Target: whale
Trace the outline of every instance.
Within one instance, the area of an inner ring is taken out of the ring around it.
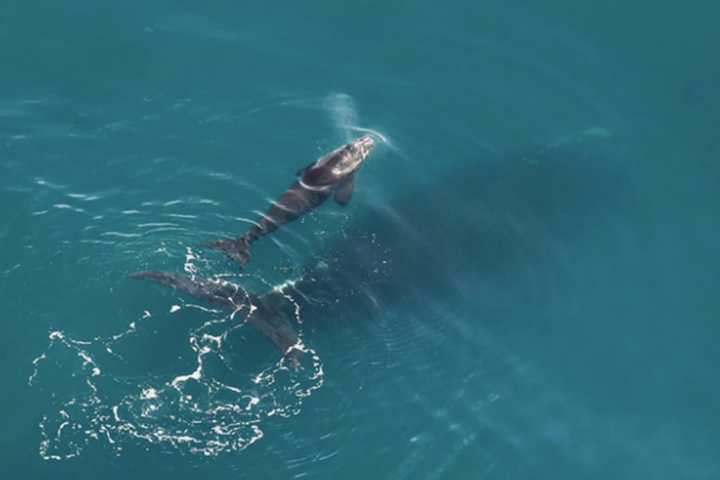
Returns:
[[[298,274],[278,288],[260,292],[246,292],[242,286],[220,277],[216,279],[182,273],[145,271],[131,274],[132,278],[153,282],[221,307],[233,310],[244,303],[253,306],[247,320],[276,346],[282,357],[296,366],[302,357],[296,311],[302,311],[303,331],[318,332],[317,325],[326,325],[329,332],[340,322],[345,330],[359,327],[349,321],[372,319],[397,306],[423,309],[440,301],[453,305],[466,305],[476,301],[478,288],[493,288],[500,292],[509,281],[514,291],[523,291],[523,280],[530,295],[539,288],[534,279],[525,273],[531,265],[547,262],[549,257],[605,223],[615,221],[629,202],[633,191],[623,175],[625,166],[610,161],[618,155],[610,138],[585,132],[563,141],[503,154],[453,167],[429,184],[421,182],[393,199],[364,204],[362,210],[327,247],[305,259]],[[345,341],[339,332],[334,341]],[[429,201],[418,202],[419,195]]]
[[[234,283],[224,280],[205,278],[197,276],[190,276],[167,272],[141,271],[129,274],[130,278],[148,280],[191,295],[212,305],[232,309],[247,305],[253,305],[253,311],[247,318],[247,322],[255,327],[270,340],[285,355],[292,359],[296,355],[300,355],[298,340],[298,334],[289,321],[286,312],[281,312],[281,303],[276,295],[252,295]]]
[[[273,232],[281,226],[297,219],[321,205],[332,196],[338,205],[345,206],[350,202],[354,189],[355,175],[375,145],[374,139],[368,134],[341,146],[296,172],[297,180],[283,193],[251,228],[243,235],[237,238],[210,240],[202,246],[221,251],[237,262],[242,269],[250,261],[250,247],[253,242]]]

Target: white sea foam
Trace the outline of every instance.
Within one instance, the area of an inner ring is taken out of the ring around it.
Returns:
[[[233,375],[234,381],[231,385],[213,373],[218,365],[230,366],[232,361],[224,351],[226,340],[238,330],[245,327],[247,318],[258,310],[251,304],[239,304],[231,315],[219,316],[217,311],[197,306],[203,313],[212,316],[199,327],[189,332],[188,343],[195,356],[195,365],[191,368],[163,377],[150,374],[129,379],[115,370],[108,358],[122,358],[123,347],[143,344],[147,339],[143,337],[155,329],[141,328],[146,322],[163,322],[164,316],[154,317],[146,310],[123,331],[109,337],[79,340],[59,330],[50,332],[48,348],[33,361],[33,372],[27,384],[48,392],[48,410],[40,422],[40,454],[43,459],[61,461],[82,455],[89,445],[103,445],[119,456],[127,445],[135,445],[203,456],[214,456],[241,450],[263,438],[262,422],[270,416],[291,416],[300,413],[303,401],[323,384],[324,374],[319,356],[303,342],[301,330],[298,342],[292,349],[303,352],[302,368],[292,368],[284,356],[273,365],[243,378]],[[62,383],[76,385],[73,391],[53,391],[50,384],[65,374]],[[301,310],[289,294],[284,291],[285,298],[294,305],[298,323]],[[233,284],[219,277],[218,283],[227,286]],[[292,283],[277,286],[279,291],[287,289]],[[173,305],[170,311],[177,311],[180,305]],[[245,317],[235,318],[242,311]]]

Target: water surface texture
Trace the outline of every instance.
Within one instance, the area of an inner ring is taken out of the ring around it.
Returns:
[[[678,4],[555,0],[543,2],[472,1],[246,2],[25,2],[5,0],[0,5],[0,296],[3,323],[0,456],[4,478],[55,479],[195,478],[428,479],[707,479],[720,478],[719,296],[720,76],[717,2]],[[209,239],[242,233],[293,180],[296,171],[344,142],[370,132],[378,144],[358,175],[353,200],[346,208],[329,201],[310,215],[257,242],[247,270],[201,245]],[[297,370],[247,320],[254,310],[249,303],[224,311],[183,293],[127,277],[137,270],[158,270],[212,278],[257,295],[273,292],[278,313],[297,329],[304,354]]]

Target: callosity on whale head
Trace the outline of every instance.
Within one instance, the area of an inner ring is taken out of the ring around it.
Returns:
[[[374,139],[370,136],[366,135],[340,147],[324,156],[309,166],[299,172],[305,185],[312,187],[324,187],[332,185],[337,185],[350,177],[358,170],[373,148],[375,144]]]
[[[337,156],[332,167],[332,173],[339,177],[347,176],[357,170],[373,148],[375,143],[371,136],[367,135],[350,142],[337,151]]]

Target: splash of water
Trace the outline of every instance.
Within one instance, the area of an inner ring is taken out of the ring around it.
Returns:
[[[119,352],[143,345],[158,321],[147,309],[138,320],[131,322],[125,330],[112,336],[81,340],[61,331],[50,332],[47,350],[33,360],[34,371],[27,381],[29,385],[48,394],[48,408],[39,424],[41,438],[39,453],[45,460],[63,460],[78,456],[92,447],[110,451],[119,456],[126,448],[142,448],[210,457],[242,450],[263,438],[263,420],[274,416],[289,417],[299,414],[304,400],[322,386],[324,377],[321,359],[314,350],[304,344],[300,330],[298,343],[293,348],[303,352],[300,368],[295,368],[283,357],[273,364],[254,372],[240,372],[228,352],[255,310],[251,302],[240,305],[229,315],[197,305],[187,304],[171,309],[173,313],[182,308],[198,309],[214,316],[188,334],[187,341],[194,356],[194,365],[190,370],[159,374],[144,373],[128,377],[122,367],[129,359]],[[282,292],[300,325],[300,306],[286,290],[287,285],[276,285],[273,289]],[[199,256],[188,249],[184,268],[192,274],[196,272],[193,263]]]
[[[327,96],[322,103],[323,107],[329,114],[333,125],[341,134],[346,142],[350,142],[357,133],[369,134],[387,146],[393,147],[388,137],[379,131],[371,128],[360,126],[359,117],[355,103],[352,97],[345,93],[334,93]]]

